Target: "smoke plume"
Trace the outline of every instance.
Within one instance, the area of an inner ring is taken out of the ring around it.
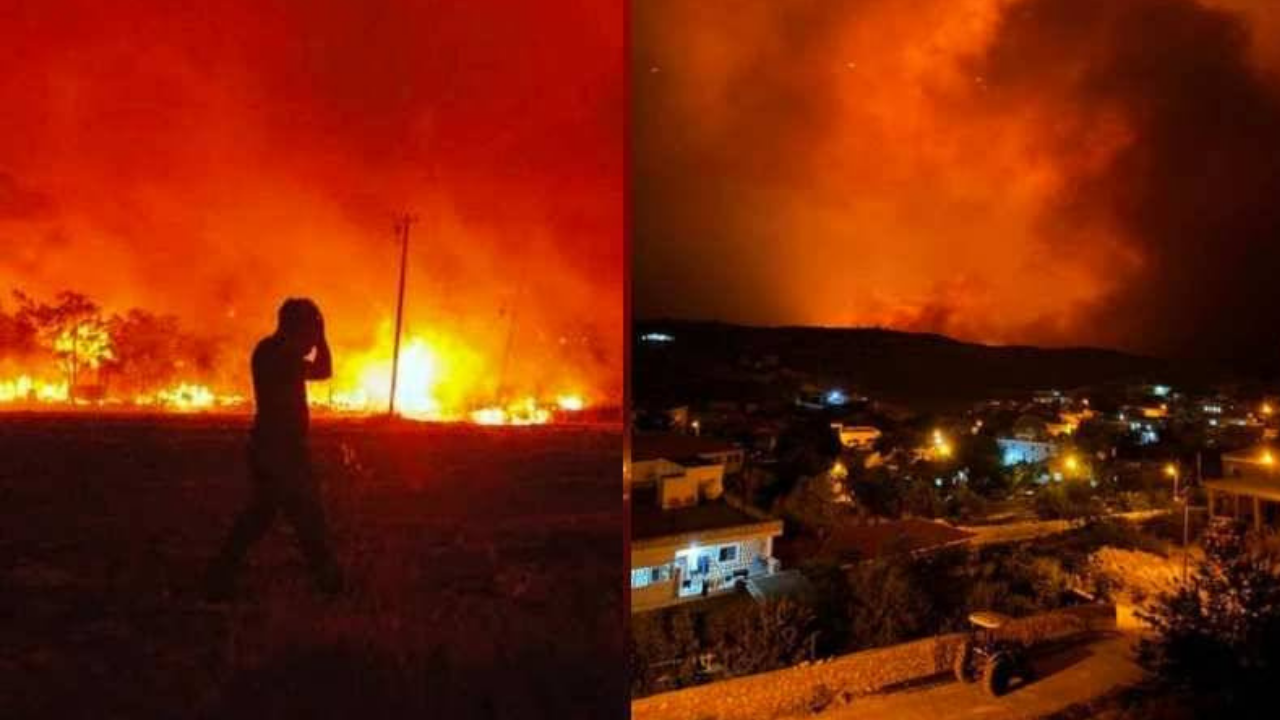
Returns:
[[[877,325],[942,332],[973,340],[1061,345],[1098,344],[1171,356],[1280,359],[1280,305],[1269,299],[1269,282],[1280,270],[1280,105],[1280,9],[1260,0],[997,0],[691,3],[657,0],[638,5],[634,56],[637,315],[703,317],[762,324]]]

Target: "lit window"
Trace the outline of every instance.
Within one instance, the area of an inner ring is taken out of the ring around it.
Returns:
[[[719,562],[723,563],[734,562],[737,560],[738,552],[738,546],[735,544],[729,545],[721,546],[719,550]]]
[[[671,576],[671,568],[670,563],[658,566],[636,568],[631,571],[631,586],[633,589],[646,587],[650,585],[670,580]]]

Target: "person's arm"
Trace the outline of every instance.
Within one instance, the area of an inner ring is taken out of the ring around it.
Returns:
[[[326,339],[322,336],[316,347],[315,358],[306,364],[307,372],[305,377],[309,380],[329,380],[332,376],[332,366],[331,353]]]
[[[306,364],[306,380],[329,380],[332,376],[332,362],[330,350],[324,330],[322,317],[319,321],[319,340],[316,346],[314,359]]]

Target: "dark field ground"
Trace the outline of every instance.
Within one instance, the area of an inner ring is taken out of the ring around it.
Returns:
[[[244,598],[226,606],[205,605],[200,596],[204,567],[248,493],[243,457],[246,419],[0,416],[0,718],[245,718],[266,717],[603,718],[624,716],[621,436],[619,427],[493,428],[316,421],[312,444],[338,555],[354,587],[348,595],[329,601],[315,595],[291,533],[282,523],[255,549],[244,577]]]

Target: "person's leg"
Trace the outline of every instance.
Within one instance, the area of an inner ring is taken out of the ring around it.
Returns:
[[[343,586],[342,574],[331,551],[327,524],[317,485],[308,465],[304,462],[282,496],[281,508],[294,529],[317,586],[322,592],[333,593],[341,591]]]
[[[249,549],[268,532],[277,514],[279,502],[270,478],[265,477],[257,468],[250,466],[253,477],[252,495],[248,504],[237,517],[209,571],[207,592],[212,599],[225,599],[233,595],[238,574]]]

